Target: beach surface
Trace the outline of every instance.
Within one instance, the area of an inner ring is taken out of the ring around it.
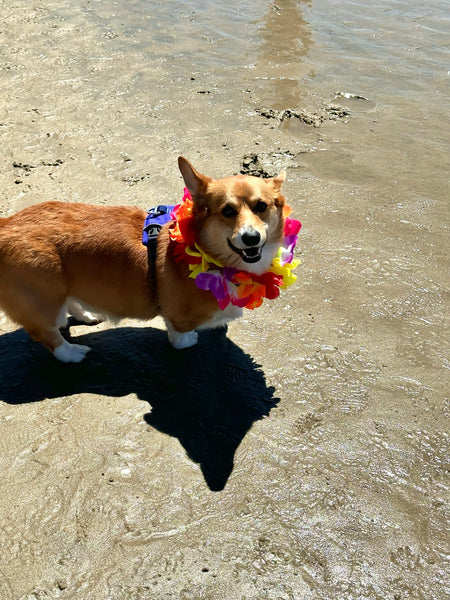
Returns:
[[[448,487],[449,290],[448,267],[448,55],[444,50],[448,20],[441,2],[266,1],[190,2],[0,0],[0,187],[0,217],[41,201],[53,200],[148,207],[181,202],[183,187],[176,158],[184,154],[198,170],[213,177],[244,173],[268,177],[287,169],[285,192],[295,218],[302,220],[296,284],[222,331],[202,332],[198,346],[178,352],[171,348],[161,321],[71,326],[71,339],[93,347],[84,363],[62,365],[0,312],[0,600],[441,600],[448,597],[449,500]]]

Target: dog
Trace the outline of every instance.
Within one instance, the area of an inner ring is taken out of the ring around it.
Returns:
[[[190,275],[188,263],[176,259],[176,244],[171,237],[171,221],[164,225],[158,235],[153,260],[142,242],[142,232],[147,213],[143,208],[124,206],[101,206],[79,203],[49,201],[31,206],[9,217],[0,219],[0,308],[14,321],[24,327],[32,339],[44,345],[58,360],[68,363],[77,363],[84,359],[90,347],[67,342],[59,330],[66,326],[68,314],[85,323],[98,322],[98,313],[120,319],[125,317],[149,320],[160,314],[164,318],[170,342],[177,349],[188,348],[197,342],[197,330],[218,327],[242,315],[242,308],[231,303],[224,309],[219,308],[216,298],[210,291],[198,288]],[[281,192],[286,172],[269,179],[240,175],[214,179],[198,172],[185,157],[178,158],[179,169],[192,199],[192,225],[198,247],[217,264],[261,276],[270,266],[282,241],[285,199]]]

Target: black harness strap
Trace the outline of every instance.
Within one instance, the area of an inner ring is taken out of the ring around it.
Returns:
[[[148,270],[150,285],[152,291],[157,292],[156,264],[157,248],[157,236],[149,241],[147,245],[148,265]]]
[[[147,246],[149,279],[151,288],[156,294],[157,291],[156,263],[157,253],[157,242],[158,236],[164,224],[171,220],[171,214],[175,206],[164,205],[160,205],[149,210],[145,221],[142,239],[142,243]]]

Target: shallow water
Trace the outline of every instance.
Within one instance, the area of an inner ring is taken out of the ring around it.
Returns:
[[[186,154],[198,169],[212,176],[243,172],[270,175],[287,168],[286,194],[296,216],[303,221],[297,283],[279,298],[231,325],[228,334],[203,334],[199,347],[182,356],[170,351],[159,323],[71,327],[72,335],[94,347],[85,366],[62,367],[0,314],[0,463],[1,467],[0,596],[4,600],[72,599],[293,600],[441,600],[448,595],[448,241],[448,9],[445,2],[255,1],[245,6],[237,2],[2,2],[0,81],[2,89],[0,179],[2,216],[37,201],[53,199],[148,206],[180,199],[183,185],[176,171],[176,156]]]

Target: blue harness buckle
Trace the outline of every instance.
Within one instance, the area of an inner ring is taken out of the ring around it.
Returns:
[[[171,220],[171,214],[175,206],[169,205],[160,205],[149,210],[144,224],[142,239],[142,243],[146,246],[151,242],[155,242],[158,235],[164,224],[165,224]]]

